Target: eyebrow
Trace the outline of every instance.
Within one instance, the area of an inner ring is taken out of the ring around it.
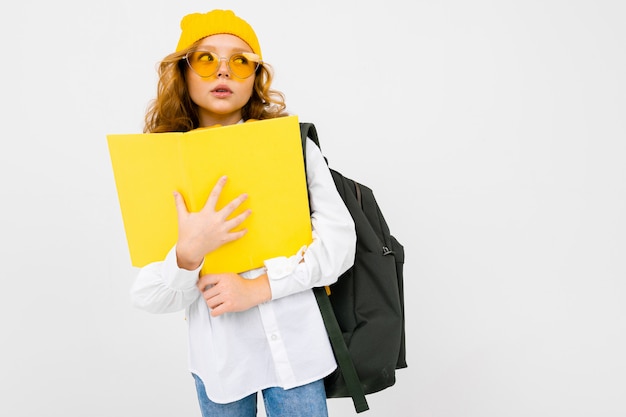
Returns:
[[[216,45],[212,45],[208,44],[210,45],[197,45],[196,49],[207,49],[211,51],[213,51],[217,49]],[[237,47],[229,50],[232,53],[246,52],[249,53],[255,53],[242,48]]]

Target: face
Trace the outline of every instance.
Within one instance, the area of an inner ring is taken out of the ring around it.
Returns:
[[[201,77],[187,66],[186,72],[187,85],[191,99],[199,107],[199,115],[200,127],[208,127],[216,124],[227,125],[234,124],[241,120],[242,114],[241,109],[249,100],[252,94],[255,78],[254,74],[246,78],[242,79],[235,76],[228,67],[227,61],[233,54],[241,52],[252,52],[251,48],[242,40],[234,35],[224,34],[218,34],[203,38],[197,48],[216,53],[218,57],[227,58],[220,62],[216,73],[206,78]]]

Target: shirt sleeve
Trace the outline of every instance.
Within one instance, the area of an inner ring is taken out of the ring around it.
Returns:
[[[202,264],[195,270],[186,270],[178,267],[176,256],[176,247],[174,246],[163,261],[154,262],[142,267],[130,291],[133,305],[143,310],[153,313],[168,313],[183,310],[192,303],[200,296],[200,292],[196,286]]]
[[[331,173],[320,150],[311,140],[307,138],[306,155],[306,170],[310,204],[313,239],[311,244],[289,257],[280,257],[266,260],[265,264],[272,294],[272,300],[315,287],[329,285],[337,281],[338,277],[353,265],[356,248],[356,235],[354,222],[335,186]]]

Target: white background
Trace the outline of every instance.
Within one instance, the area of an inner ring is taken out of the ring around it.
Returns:
[[[199,416],[192,379],[186,368],[186,324],[181,314],[151,315],[130,307],[128,290],[137,272],[130,264],[106,142],[106,133],[140,133],[144,112],[156,89],[156,63],[176,47],[182,15],[217,8],[232,8],[255,27],[266,59],[277,71],[275,87],[284,92],[291,112],[316,123],[329,165],[373,188],[393,232],[406,248],[407,369],[398,371],[396,386],[369,397],[369,417],[626,416],[626,367],[626,121],[626,3],[619,0],[333,1],[63,1],[19,0],[0,5],[0,35],[2,62],[0,177],[1,291],[0,415],[9,417],[54,416],[124,417]],[[350,399],[329,400],[332,417],[354,415]]]

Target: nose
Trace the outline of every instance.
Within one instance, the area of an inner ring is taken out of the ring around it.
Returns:
[[[230,76],[227,58],[220,58],[218,66],[217,77],[228,77]]]

